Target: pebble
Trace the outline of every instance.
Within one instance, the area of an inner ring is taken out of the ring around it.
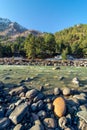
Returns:
[[[42,119],[46,118],[47,115],[45,111],[43,110],[42,110],[37,113],[37,114],[40,119]]]
[[[24,129],[23,125],[19,124],[17,124],[14,128],[13,130],[24,130]]]
[[[35,89],[33,89],[26,92],[26,98],[32,99],[30,98],[35,98],[35,97],[38,93],[39,92]]]
[[[59,95],[60,93],[60,89],[58,88],[54,88],[54,95]]]
[[[71,92],[70,88],[64,88],[63,90],[63,94],[64,96],[68,96],[72,93]]]
[[[64,129],[68,127],[66,127],[67,121],[66,117],[62,116],[64,117],[60,117],[58,123],[61,129]]]
[[[55,120],[53,119],[55,118],[45,118],[43,121],[43,123],[47,129],[48,128],[53,129],[57,127],[57,124]]]
[[[44,127],[41,125],[35,124],[37,125],[32,126],[29,130],[44,130]]]

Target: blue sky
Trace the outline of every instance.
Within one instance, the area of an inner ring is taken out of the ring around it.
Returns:
[[[33,29],[38,30],[42,32],[52,32],[52,33],[56,32],[65,28],[67,28],[74,25],[82,23],[85,24],[87,23],[87,0],[0,0],[0,17],[5,18],[7,18],[13,21],[13,22],[15,21],[22,25],[23,26],[29,29]]]

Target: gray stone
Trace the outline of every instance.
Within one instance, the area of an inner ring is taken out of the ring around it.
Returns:
[[[24,129],[23,125],[19,124],[17,124],[14,128],[13,130],[24,130]]]
[[[5,116],[8,117],[14,109],[15,108],[15,104],[11,104],[9,107],[9,108],[6,113]]]
[[[36,114],[38,115],[40,119],[43,119],[47,117],[45,116],[47,116],[45,111],[43,110],[40,111]]]
[[[72,127],[68,127],[63,130],[76,130]]]
[[[29,90],[26,94],[26,98],[29,98],[30,99],[35,97],[38,93],[39,92],[35,89],[31,89],[33,90]]]
[[[81,95],[75,95],[72,97],[78,99],[80,104],[82,104],[87,103],[87,100],[85,96]]]
[[[87,97],[87,94],[85,93],[80,93],[80,95],[83,95],[81,96]]]
[[[10,115],[9,117],[14,124],[18,124],[23,118],[27,112],[28,110],[28,105],[26,103],[22,103],[22,104],[16,107]]]
[[[4,116],[4,111],[5,111],[3,107],[1,105],[0,107],[0,118],[3,118]]]
[[[21,104],[21,102],[22,104],[24,100],[22,99],[18,100],[15,104],[17,106]]]
[[[87,111],[87,105],[83,104],[85,105],[80,105],[79,110],[82,111]]]
[[[36,95],[35,98],[34,97],[33,102],[36,102],[43,99],[44,98],[44,94],[42,93],[38,93],[37,97]]]
[[[19,94],[23,92],[26,92],[26,88],[24,86],[20,86],[20,87],[13,88],[9,93],[11,95],[15,95]]]
[[[57,126],[57,124],[54,118],[46,118],[43,120],[43,125],[44,123],[45,127],[49,129],[49,128],[52,129],[56,128]]]
[[[72,83],[78,86],[80,86],[80,83],[78,78],[76,76],[74,79],[73,77]]]
[[[70,88],[64,88],[63,90],[63,94],[64,96],[68,96],[72,93],[71,92]]]
[[[66,103],[67,101],[67,105],[68,103],[72,108],[72,106],[76,106],[76,107],[80,105],[79,100],[77,98],[73,97],[74,98],[70,97],[72,98],[67,99]]]
[[[79,120],[78,125],[78,129],[81,130],[87,130],[87,123],[83,120]]]
[[[42,100],[37,101],[39,102],[34,103],[31,105],[31,109],[32,111],[36,111],[41,110],[44,106],[44,104]]]
[[[44,130],[44,128],[42,124],[39,119],[38,115],[37,115],[33,113],[32,112],[32,117],[35,125],[30,128],[29,130]]]
[[[66,117],[62,117],[58,119],[60,120],[58,122],[60,127],[63,129],[68,128],[66,127],[67,121]]]
[[[59,79],[60,81],[64,79],[66,77],[60,76]]]
[[[55,70],[60,70],[60,67],[58,66],[56,66],[52,69]]]
[[[0,88],[1,90],[4,86],[4,84],[1,80],[0,82]]]
[[[77,111],[77,116],[81,118],[82,119],[87,123],[87,111],[79,111],[78,113]]]
[[[0,130],[4,130],[6,128],[10,125],[10,120],[8,118],[4,117],[5,118],[0,118]]]
[[[59,95],[60,93],[60,89],[58,88],[54,88],[54,95]]]
[[[53,106],[52,103],[47,103],[46,105],[46,109],[48,112],[53,110]]]
[[[29,129],[30,130],[44,130],[44,127],[41,125],[36,124]]]
[[[37,108],[38,110],[42,110],[43,106],[44,108],[44,104],[43,100],[39,100],[37,103]]]
[[[37,109],[37,105],[38,104],[34,103],[31,105],[31,109],[32,111],[36,111]]]

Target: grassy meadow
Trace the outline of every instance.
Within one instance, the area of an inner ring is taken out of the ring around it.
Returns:
[[[53,70],[53,67],[51,66],[24,66],[20,65],[22,66],[10,65],[12,66],[8,65],[0,65],[0,81],[4,82],[6,87],[6,88],[11,87],[14,85],[18,84],[22,81],[27,79],[25,78],[29,78],[30,79],[29,82],[23,82],[22,84],[26,85],[29,89],[31,88],[35,88],[40,89],[40,86],[44,86],[45,93],[46,92],[52,92],[53,90],[53,88],[57,87],[61,88],[66,87],[73,87],[77,88],[77,86],[73,85],[72,80],[74,77],[78,77],[80,81],[81,87],[78,89],[87,89],[87,67],[60,67],[60,69],[58,70]],[[63,80],[60,80],[61,77],[63,77]]]

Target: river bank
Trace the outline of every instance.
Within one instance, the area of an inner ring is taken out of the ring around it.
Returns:
[[[17,57],[14,57],[10,58],[0,58],[0,65],[34,65],[49,66],[80,66],[87,67],[87,59],[82,59],[78,60],[80,59],[72,60],[59,60],[53,59],[55,60],[49,59],[28,59]]]

